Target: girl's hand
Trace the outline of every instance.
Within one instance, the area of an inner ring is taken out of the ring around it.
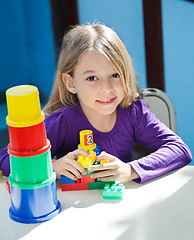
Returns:
[[[93,165],[88,168],[89,171],[101,171],[99,172],[93,173],[91,174],[91,178],[96,178],[101,181],[113,181],[126,182],[135,179],[139,178],[139,176],[138,175],[130,165],[131,164],[125,163],[123,162],[116,157],[112,155],[105,153],[107,152],[102,152],[97,158],[97,160],[98,162],[105,159],[109,160],[109,163],[106,163],[98,165]]]
[[[91,157],[91,154],[88,152],[82,149],[78,149],[76,150],[68,153],[68,154],[57,160],[52,163],[54,171],[55,171],[57,176],[63,175],[68,177],[76,181],[76,180],[81,178],[81,174],[82,175],[86,174],[86,170],[81,164],[77,162],[77,160],[80,155],[84,155],[90,157]]]

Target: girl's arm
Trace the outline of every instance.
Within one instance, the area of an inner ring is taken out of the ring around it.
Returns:
[[[139,99],[130,107],[130,120],[134,130],[134,140],[143,145],[153,150],[153,152],[147,156],[128,163],[124,163],[117,158],[109,154],[103,153],[98,157],[98,161],[105,159],[110,160],[110,163],[106,163],[102,165],[92,166],[88,170],[93,171],[101,170],[103,172],[98,172],[91,175],[92,178],[98,178],[102,181],[108,181],[117,180],[122,182],[126,182],[132,180],[139,182],[144,182],[146,181],[187,165],[192,159],[191,153],[187,145],[174,133],[156,118],[154,114],[142,103],[141,99]]]
[[[140,177],[139,182],[143,182],[182,167],[188,164],[192,160],[192,156],[190,151],[187,145],[182,141],[180,137],[173,132],[157,119],[153,113],[144,105],[140,99],[133,106],[133,110],[131,115],[134,126],[135,137],[135,141],[147,147],[151,148],[154,152],[146,156],[131,162],[130,164]]]
[[[2,170],[4,176],[8,176],[10,172],[10,165],[9,154],[7,152],[7,147],[3,149],[0,151],[0,170]]]

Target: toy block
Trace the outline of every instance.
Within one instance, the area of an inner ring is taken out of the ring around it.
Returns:
[[[71,184],[61,184],[61,190],[63,191],[67,191],[82,190],[89,190],[88,185],[88,183],[73,183]]]
[[[0,169],[0,182],[3,178],[3,173]]]
[[[123,192],[124,188],[125,188],[123,184],[119,184],[118,186],[115,184],[114,184],[111,186],[110,184],[106,184],[103,190],[103,198],[106,199],[122,199],[123,197]]]
[[[63,175],[61,175],[61,184],[68,184],[75,183],[75,180],[73,180]]]
[[[89,171],[88,168],[86,168],[87,174],[88,175],[92,174],[94,172],[99,172],[97,171]],[[95,161],[93,165],[100,165],[100,163],[96,161]]]
[[[111,184],[109,185],[115,184],[115,181],[106,182],[100,181],[96,181],[94,182],[89,182],[88,184],[89,190],[103,189],[104,188],[106,184]]]
[[[100,164],[109,163],[110,161],[106,159],[104,159],[100,161]]]
[[[87,168],[92,165],[93,165],[96,159],[96,153],[93,151],[92,150],[88,151],[92,154],[92,157],[88,157],[84,155],[80,155],[80,156],[77,161],[78,162],[85,168]]]
[[[81,183],[84,183],[95,182],[95,179],[93,179],[89,176],[91,175],[83,175],[81,178]]]
[[[93,165],[98,165],[101,164],[97,161],[95,161]]]
[[[85,168],[87,168],[91,165],[90,162],[90,158],[83,155],[80,155],[80,156],[77,161],[78,162]]]
[[[10,187],[9,180],[7,178],[6,184],[6,188],[9,194],[10,194]]]

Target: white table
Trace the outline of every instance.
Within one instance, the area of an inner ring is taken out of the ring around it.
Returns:
[[[10,205],[10,198],[5,187],[6,177],[0,183],[0,240],[18,239],[43,240],[71,239],[84,240],[103,239],[152,240],[190,240],[194,239],[194,166],[188,166],[179,170],[141,185],[133,182],[126,184],[123,200],[105,200],[102,196],[102,190],[94,190],[80,191],[62,192],[58,187],[58,198],[62,205],[62,209],[61,213],[49,221],[38,224],[23,224],[12,221],[8,216],[8,212]]]

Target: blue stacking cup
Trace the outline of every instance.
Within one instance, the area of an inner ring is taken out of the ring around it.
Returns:
[[[10,209],[9,210],[9,214],[11,219],[17,222],[24,223],[37,223],[49,220],[54,217],[60,212],[61,208],[60,202],[57,199],[56,186],[56,182],[55,180],[51,183],[43,187],[30,189],[23,189],[10,185],[11,205]]]

